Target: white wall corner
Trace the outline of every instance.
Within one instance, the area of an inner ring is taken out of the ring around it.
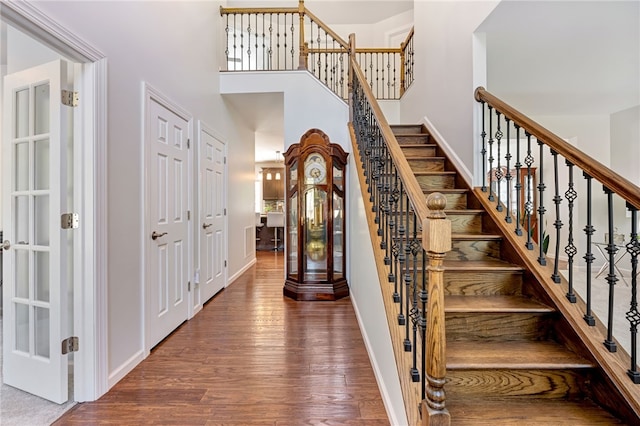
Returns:
[[[470,188],[473,188],[473,175],[472,173],[455,152],[426,116],[423,119],[423,123],[431,135],[442,149],[457,169],[459,174],[464,180]]]
[[[487,88],[487,54],[486,33],[482,32],[478,32],[472,34],[472,48],[473,60],[472,71],[473,91],[480,86]],[[473,165],[474,169],[471,182],[476,186],[482,186],[482,154],[481,156],[482,144],[481,134],[482,130],[482,120],[481,109],[474,100],[475,107],[473,109],[473,138],[474,156]]]
[[[365,345],[374,373],[388,417],[391,425],[402,426],[407,424],[407,417],[405,412],[399,413],[394,409],[391,395],[389,394],[388,387],[385,383],[383,375],[379,364],[376,358],[374,350],[371,343],[359,311],[356,298],[350,297],[352,303]]]
[[[237,280],[240,276],[254,265],[255,265],[257,261],[255,257],[251,260],[243,267],[237,272],[228,278],[227,284],[225,288],[232,284],[235,280]]]
[[[140,363],[145,359],[145,354],[143,350],[140,350],[133,355],[111,373],[108,378],[108,385],[109,389],[111,388],[129,373]]]

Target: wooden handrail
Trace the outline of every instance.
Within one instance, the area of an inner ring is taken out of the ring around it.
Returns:
[[[478,87],[475,91],[475,99],[479,102],[485,102],[501,113],[515,124],[547,145],[551,149],[559,154],[607,187],[609,189],[623,198],[636,208],[640,209],[640,188],[636,185],[596,160],[584,153],[541,125],[484,89],[484,87]]]
[[[359,80],[368,101],[371,106],[392,159],[397,168],[407,194],[415,211],[416,216],[422,221],[427,218],[429,211],[426,204],[424,194],[403,153],[389,125],[376,100],[362,71],[353,56],[350,59],[350,66],[354,73],[354,77]]]
[[[404,41],[401,43],[400,48],[402,51],[406,47],[409,42],[414,35],[414,27],[412,27],[410,31]]]
[[[353,51],[356,53],[401,53],[400,48],[357,48]],[[310,48],[307,50],[311,53],[341,53],[348,52],[348,48]]]
[[[329,35],[339,43],[343,48],[348,49],[349,47],[348,43],[344,40],[336,33],[332,30],[323,22],[307,9],[305,7],[305,13],[306,15]]]
[[[220,6],[220,15],[229,14],[259,14],[261,13],[266,14],[289,13],[298,13],[300,9],[296,8],[227,8]]]

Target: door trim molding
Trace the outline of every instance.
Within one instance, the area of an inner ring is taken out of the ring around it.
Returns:
[[[150,150],[145,138],[150,134],[149,123],[147,116],[150,104],[153,100],[188,122],[188,137],[193,143],[194,139],[193,134],[193,116],[184,108],[144,80],[142,86],[142,141],[141,170],[143,170],[142,179],[142,187],[145,194],[141,198],[142,205],[141,250],[141,258],[144,266],[141,270],[141,281],[144,287],[141,310],[142,314],[142,340],[141,345],[143,349],[145,359],[149,354],[151,349],[148,337],[148,330],[149,324],[146,306],[149,301],[149,288],[147,281],[149,274],[149,263],[147,259],[149,251],[149,236],[151,232],[149,224],[150,218],[150,195],[148,190],[150,179],[148,165]],[[188,260],[189,270],[187,276],[193,278],[193,224],[195,220],[191,219],[188,229]],[[188,178],[187,187],[192,193],[193,183],[192,175],[193,171],[193,149],[190,148],[187,174]],[[188,198],[188,209],[193,212],[193,197],[189,193]]]
[[[74,186],[81,198],[81,203],[78,207],[82,212],[85,232],[80,232],[78,236],[82,250],[74,250],[74,327],[81,340],[83,349],[74,355],[74,399],[79,402],[96,400],[108,390],[107,285],[107,223],[105,213],[107,209],[107,160],[106,153],[107,131],[107,60],[105,55],[93,46],[81,39],[28,2],[9,2],[3,0],[0,4],[0,18],[67,57],[81,63],[83,77],[81,83],[89,101],[81,103],[79,112],[83,118],[83,125],[80,131],[83,137],[82,150],[82,160],[78,166],[79,170],[74,175]],[[83,283],[95,283],[92,287]]]

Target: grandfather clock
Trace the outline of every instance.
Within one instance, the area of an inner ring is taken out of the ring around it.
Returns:
[[[347,155],[339,145],[331,143],[327,135],[318,129],[311,129],[302,136],[300,143],[291,145],[285,154],[286,176],[286,278],[283,292],[285,296],[298,300],[334,300],[347,296],[349,291],[345,273],[346,259],[345,246],[345,178]]]

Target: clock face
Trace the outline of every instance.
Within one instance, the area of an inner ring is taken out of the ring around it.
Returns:
[[[321,156],[314,154],[310,155],[305,162],[305,183],[310,184],[326,184],[326,164],[324,160]]]

